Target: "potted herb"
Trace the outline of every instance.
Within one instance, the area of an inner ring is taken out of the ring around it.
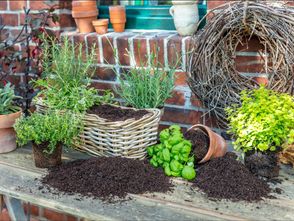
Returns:
[[[266,89],[263,85],[259,88],[251,91],[245,90],[241,92],[241,106],[235,105],[226,109],[229,121],[230,131],[236,138],[234,145],[235,149],[245,153],[245,165],[255,174],[269,178],[278,176],[279,172],[279,168],[277,164],[277,152],[279,152],[284,143],[293,143],[294,117],[294,97],[287,94],[280,93]]]
[[[44,43],[43,52],[44,57],[43,60],[43,78],[35,82],[36,87],[40,88],[41,90],[36,101],[37,111],[42,112],[48,108],[62,110],[69,110],[78,113],[83,113],[83,122],[84,130],[82,130],[78,137],[79,142],[73,145],[79,150],[100,156],[118,156],[143,159],[146,155],[146,147],[155,144],[157,139],[157,131],[160,118],[160,110],[156,109],[140,110],[108,104],[112,99],[113,94],[108,92],[103,95],[98,95],[99,91],[91,87],[91,77],[95,71],[93,68],[95,48],[92,48],[91,54],[85,57],[82,50],[82,45],[75,46],[67,39],[61,44],[55,42],[51,45]]]
[[[40,79],[34,82],[36,88],[40,88],[42,89],[34,101],[52,109],[64,110],[68,110],[79,113],[83,113],[92,106],[102,102],[106,102],[110,99],[111,94],[106,92],[105,96],[99,96],[99,91],[89,85],[91,85],[91,76],[93,76],[95,69],[91,67],[94,62],[95,51],[94,46],[89,55],[85,57],[82,48],[82,44],[73,45],[68,38],[64,38],[62,42],[60,43],[55,40],[51,39],[48,41],[44,40],[42,51],[43,51],[42,65],[43,67],[43,77]],[[77,53],[73,53],[74,50]]]
[[[82,124],[81,119],[78,115],[68,112],[61,113],[56,111],[50,111],[45,114],[35,113],[28,117],[22,117],[17,120],[14,126],[17,136],[17,143],[22,146],[27,144],[32,141],[33,145],[33,153],[36,167],[42,168],[46,168],[53,167],[57,165],[61,164],[62,145],[70,146],[73,142],[73,139],[80,133]]]
[[[17,118],[21,117],[21,109],[18,107],[14,106],[13,102],[19,97],[15,95],[14,91],[14,87],[9,83],[7,83],[4,87],[0,87],[0,153],[6,153],[12,151],[16,149],[16,141],[15,132],[13,128],[13,126]]]
[[[116,88],[116,92],[125,100],[126,104],[130,106],[138,109],[151,108],[163,108],[166,100],[172,96],[172,92],[174,88],[175,74],[176,67],[171,67],[167,70],[157,61],[157,57],[155,53],[151,53],[151,55],[149,59],[150,65],[141,63],[140,66],[137,66],[130,69],[129,72],[122,75],[118,75],[120,85]]]

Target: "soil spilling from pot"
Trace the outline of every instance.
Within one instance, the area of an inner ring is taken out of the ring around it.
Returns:
[[[170,191],[172,186],[169,177],[165,176],[162,170],[158,169],[152,167],[147,160],[143,161],[117,157],[112,158],[102,157],[85,160],[78,160],[64,164],[58,167],[50,169],[49,172],[41,181],[44,186],[48,187],[49,191],[54,192],[54,188],[68,194],[79,194],[90,197],[99,198],[104,201],[115,201],[119,198],[124,199],[128,193],[135,194],[140,194],[148,192],[165,192]]]
[[[202,160],[206,155],[208,151],[209,147],[209,139],[208,135],[201,131],[197,130],[189,130],[191,131],[187,131],[184,136],[185,138],[186,139],[191,141],[192,145],[192,153],[194,154],[196,162],[198,162]]]
[[[107,119],[109,121],[124,121],[128,119],[132,119],[133,118],[137,120],[141,118],[145,115],[149,113],[148,111],[144,110],[123,109],[121,108],[109,105],[95,105],[88,110],[87,113],[92,114],[98,115],[101,118]]]
[[[270,179],[275,178],[273,177],[278,177],[279,173],[279,170],[277,153],[269,151],[269,152],[262,153],[258,152],[252,153],[246,155],[244,161],[245,165],[253,174],[264,177]]]
[[[269,197],[270,189],[269,185],[264,181],[260,179],[254,175],[240,162],[236,160],[237,157],[234,153],[230,152],[223,157],[217,158],[212,159],[206,163],[198,167],[197,178],[193,184],[203,191],[210,198],[219,199],[228,199],[234,201],[238,201],[242,200],[250,202],[262,200],[263,197]]]

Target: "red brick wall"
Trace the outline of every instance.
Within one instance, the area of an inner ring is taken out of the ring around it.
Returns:
[[[74,43],[83,43],[85,53],[88,53],[90,47],[96,44],[96,73],[93,79],[93,85],[100,89],[112,89],[117,83],[116,75],[111,69],[119,63],[123,65],[117,68],[121,71],[126,70],[138,62],[139,55],[142,57],[149,54],[153,47],[157,45],[160,48],[159,53],[159,60],[166,67],[173,62],[176,54],[182,56],[181,62],[176,73],[177,78],[173,97],[166,102],[165,113],[160,124],[164,127],[174,123],[178,123],[185,128],[197,123],[203,123],[209,126],[215,127],[215,122],[203,114],[206,110],[194,94],[192,94],[186,82],[187,60],[187,54],[190,49],[191,37],[179,37],[175,32],[126,32],[121,34],[111,33],[101,36],[94,33],[86,34],[79,34],[71,30],[75,30],[74,22],[71,16],[70,5],[66,4],[58,12],[61,18],[60,23],[56,25],[51,25],[52,30],[59,32],[63,32],[62,35],[70,37]],[[263,82],[266,77],[263,73],[263,60],[262,47],[257,39],[253,39],[249,42],[245,42],[238,47],[239,51],[236,58],[237,64],[237,68],[242,74],[254,77]],[[21,28],[24,16],[22,9],[23,6],[29,7],[34,11],[43,7],[46,7],[42,1],[22,1],[2,0],[0,3],[0,17],[2,17],[7,30],[13,35],[17,34]],[[76,220],[76,218],[33,206],[31,212],[33,216],[38,218],[44,217],[48,220]],[[208,11],[224,3],[233,1],[218,1],[208,0]],[[118,59],[115,59],[110,43],[118,52]],[[127,48],[133,56],[132,60],[124,55]],[[136,49],[138,45],[140,41],[141,48],[139,52]],[[284,2],[294,5],[293,1],[281,1]],[[56,1],[59,4],[69,1]],[[21,77],[21,72],[16,74]]]

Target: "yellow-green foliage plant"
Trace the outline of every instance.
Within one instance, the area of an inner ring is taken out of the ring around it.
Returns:
[[[263,152],[268,151],[275,151],[285,143],[294,143],[294,97],[288,94],[275,92],[275,91],[267,89],[262,85],[260,88],[252,90],[245,90],[241,92],[241,106],[235,105],[226,109],[231,133],[235,136],[234,146],[236,150],[240,150],[245,153],[249,151],[258,151]]]

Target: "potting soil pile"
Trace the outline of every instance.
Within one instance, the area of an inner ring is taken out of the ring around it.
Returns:
[[[193,184],[203,191],[208,197],[216,199],[228,199],[234,201],[244,200],[249,202],[261,200],[263,197],[267,197],[270,192],[270,188],[266,182],[253,175],[242,163],[236,160],[237,156],[233,153],[227,153],[224,157],[218,158],[213,159],[204,164],[199,166],[197,172],[197,176]]]
[[[84,196],[88,196],[101,199],[105,201],[110,201],[126,197],[128,193],[136,194],[140,194],[148,192],[166,192],[171,189],[172,185],[168,177],[164,175],[163,171],[153,168],[148,161],[143,161],[116,157],[112,158],[102,157],[85,160],[78,160],[50,169],[49,172],[41,181],[44,186],[48,187],[49,191],[57,190],[69,194],[80,194]]]

